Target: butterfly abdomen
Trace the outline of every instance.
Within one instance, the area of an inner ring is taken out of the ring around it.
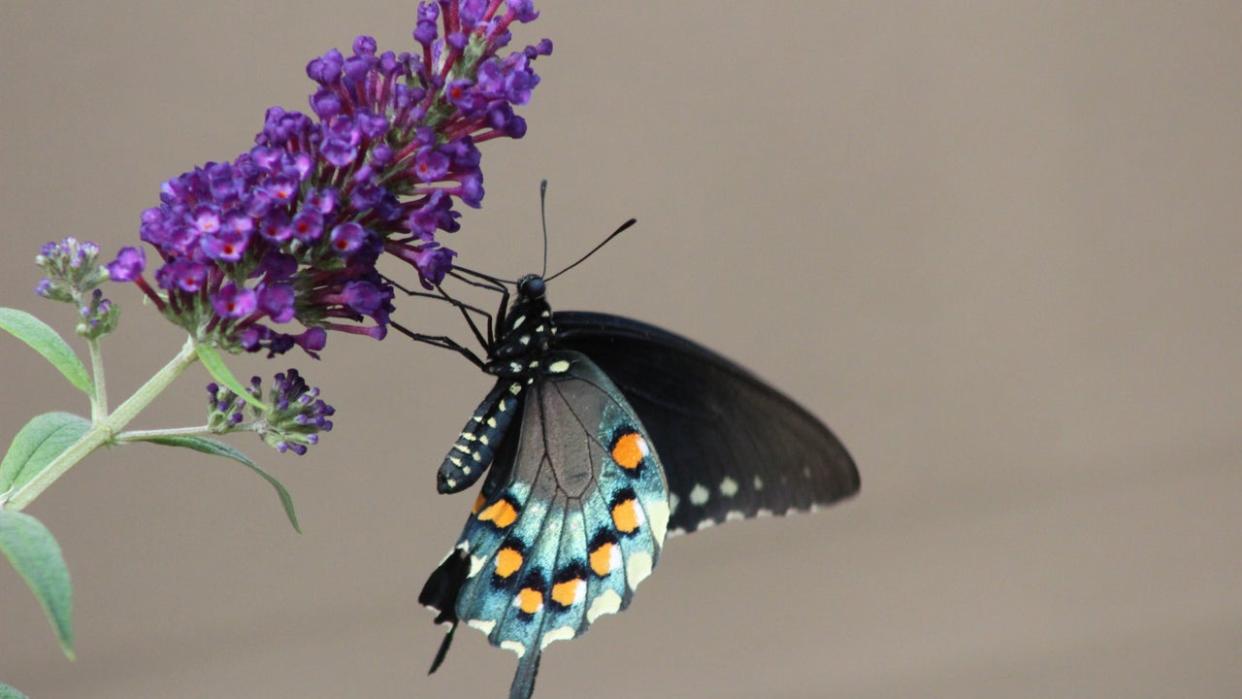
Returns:
[[[542,369],[542,361],[555,330],[546,301],[537,298],[516,304],[507,319],[499,341],[488,347],[488,359],[483,371],[499,378],[497,383],[480,404],[467,423],[442,463],[437,474],[438,490],[442,493],[457,493],[473,485],[492,462],[496,450],[521,407],[523,391]]]
[[[501,379],[478,406],[445,458],[437,472],[437,485],[440,493],[460,492],[474,484],[492,462],[496,450],[521,406],[520,402],[523,385],[519,380]]]

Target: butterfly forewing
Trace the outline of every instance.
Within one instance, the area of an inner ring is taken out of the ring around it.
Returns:
[[[672,505],[670,532],[690,532],[729,520],[812,509],[856,493],[860,480],[852,458],[832,432],[810,413],[744,369],[708,349],[654,326],[607,314],[560,311],[553,316],[559,331],[557,346],[588,355],[618,387],[647,428],[662,457]]]

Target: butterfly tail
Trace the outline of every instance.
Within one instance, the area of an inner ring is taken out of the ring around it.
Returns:
[[[458,622],[456,611],[457,598],[469,572],[469,557],[462,548],[455,548],[432,574],[419,595],[419,602],[438,613],[434,623],[441,624],[448,624],[448,630],[436,654],[428,674],[434,673],[442,663],[451,645]]]
[[[455,621],[448,629],[428,671],[428,675],[434,674],[442,664],[451,645],[458,624]]]
[[[520,660],[511,686],[509,699],[528,699],[532,696],[541,658],[541,652],[532,649],[529,653],[524,654]]]

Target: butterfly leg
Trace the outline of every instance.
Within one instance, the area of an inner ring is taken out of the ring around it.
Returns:
[[[476,338],[484,348],[490,347],[494,339],[494,319],[491,313],[472,305],[463,302],[451,296],[440,286],[436,286],[437,294],[411,289],[388,277],[381,275],[384,280],[398,290],[411,297],[427,298],[447,302],[454,306],[462,313]],[[477,314],[486,320],[487,335],[486,340],[469,313]]]
[[[441,286],[437,286],[437,290],[444,299],[458,308],[480,345],[487,351],[494,345],[494,327],[492,315],[482,310],[461,302],[449,295]],[[485,339],[474,320],[467,310],[472,310],[486,317],[487,334]]]
[[[461,355],[481,369],[486,366],[484,362],[470,350],[464,347],[451,338],[444,336],[433,336],[414,332],[394,321],[389,321],[391,326],[414,341],[421,342],[433,346],[451,350]]]
[[[505,323],[505,317],[509,299],[509,291],[502,281],[494,277],[462,267],[456,267],[447,274],[473,287],[486,289],[500,293],[501,297],[497,315],[497,327],[503,327]]]

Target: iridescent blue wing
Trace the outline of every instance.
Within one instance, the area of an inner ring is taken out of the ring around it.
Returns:
[[[556,312],[553,317],[558,333],[555,347],[585,353],[612,379],[642,420],[662,456],[670,494],[670,535],[693,531],[730,520],[815,509],[856,493],[861,485],[857,468],[840,440],[815,416],[750,372],[707,348],[657,327],[613,315],[585,312]]]
[[[428,581],[419,600],[440,612],[437,621],[451,625],[434,667],[440,662],[459,620],[487,634],[491,644],[516,652],[520,664],[511,689],[512,699],[530,696],[541,652],[549,643],[581,636],[598,617],[626,609],[639,583],[649,575],[658,561],[669,518],[668,492],[661,463],[641,421],[612,381],[586,355],[559,350],[545,357],[539,378],[525,390],[518,439],[504,439],[458,544]]]

